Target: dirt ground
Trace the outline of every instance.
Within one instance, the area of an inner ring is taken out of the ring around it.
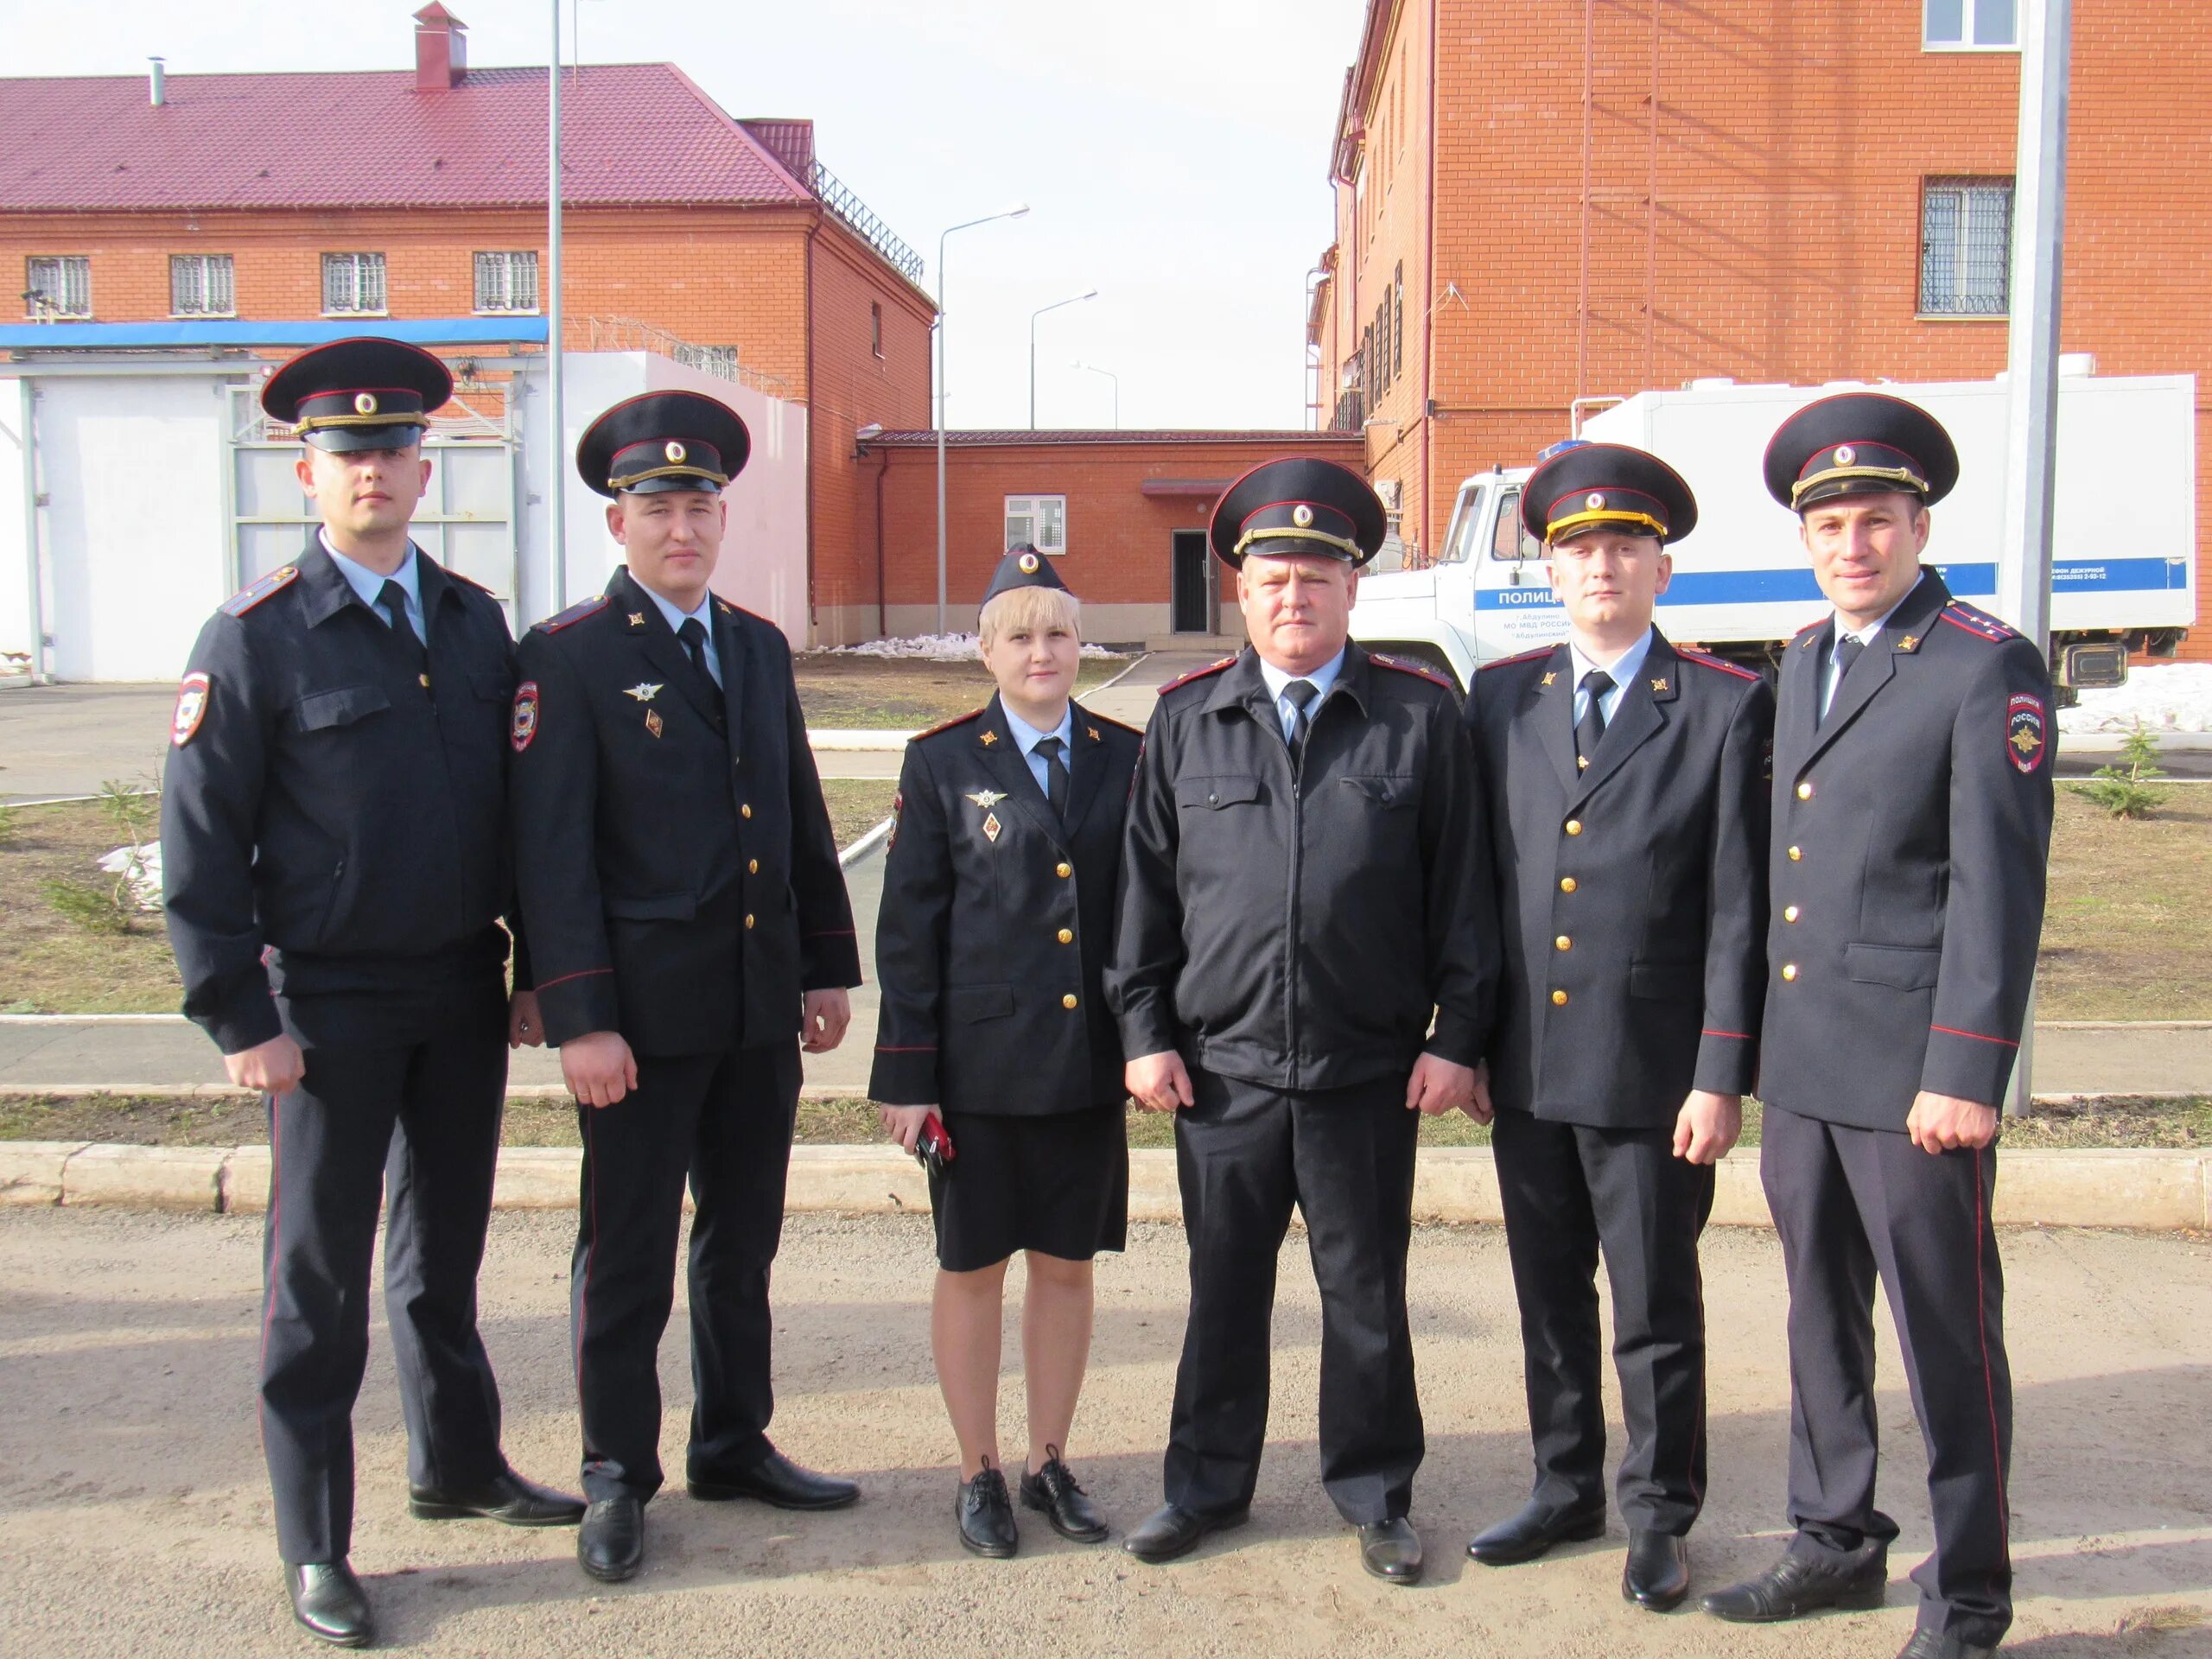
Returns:
[[[2114,821],[2059,785],[2045,925],[2039,961],[2039,1019],[2212,1019],[2212,786],[2172,786],[2154,817],[2139,821]]]
[[[1913,1592],[1904,1578],[1930,1538],[1919,1452],[1884,1320],[1885,1504],[1903,1523],[1886,1608],[1763,1630],[1637,1611],[1618,1597],[1622,1532],[1521,1569],[1483,1570],[1461,1554],[1466,1536],[1518,1503],[1529,1466],[1508,1270],[1497,1229],[1422,1229],[1410,1271],[1429,1452],[1414,1497],[1431,1573],[1415,1591],[1369,1581],[1315,1479],[1316,1304],[1298,1236],[1287,1244],[1276,1328],[1274,1422],[1252,1525],[1164,1568],[1056,1539],[1030,1519],[1016,1560],[987,1564],[964,1555],[951,1533],[951,1454],[926,1351],[927,1226],[915,1220],[813,1218],[791,1224],[778,1274],[779,1445],[804,1462],[857,1475],[866,1495],[856,1510],[818,1517],[692,1502],[675,1486],[650,1507],[648,1568],[626,1586],[594,1586],[574,1567],[573,1535],[406,1519],[404,1439],[380,1310],[358,1422],[360,1509],[353,1553],[392,1650],[554,1659],[565,1656],[1338,1655],[1674,1656],[1680,1659],[1888,1659],[1910,1631]],[[0,1214],[0,1358],[10,1397],[0,1423],[0,1605],[11,1656],[302,1654],[282,1598],[252,1410],[259,1230],[251,1220],[45,1210]],[[2012,1520],[2020,1611],[2008,1653],[2024,1659],[2202,1659],[2212,1643],[2212,1442],[2201,1431],[2212,1365],[2212,1245],[2201,1239],[2034,1230],[2005,1239],[2018,1414]],[[1705,1250],[1711,1327],[1711,1496],[1690,1548],[1700,1588],[1761,1567],[1779,1549],[1788,1415],[1780,1257],[1767,1233],[1716,1229]],[[1121,1535],[1157,1502],[1160,1453],[1185,1296],[1179,1236],[1139,1227],[1127,1255],[1103,1260],[1091,1378],[1069,1455]],[[505,1216],[495,1223],[483,1285],[484,1332],[503,1379],[509,1455],[535,1477],[573,1481],[575,1418],[568,1360],[566,1218]],[[680,1304],[661,1363],[668,1408],[663,1456],[679,1470],[688,1390]],[[1009,1450],[1021,1437],[1017,1345],[1009,1343],[1002,1421]]]
[[[807,652],[794,655],[794,674],[808,725],[814,728],[899,729],[929,726],[981,706],[992,693],[992,680],[981,662],[945,663],[854,656],[829,652]],[[1077,696],[1114,677],[1129,665],[1128,658],[1084,658],[1077,677]]]

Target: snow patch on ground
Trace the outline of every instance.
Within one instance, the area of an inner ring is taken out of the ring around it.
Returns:
[[[943,662],[976,661],[980,639],[976,632],[929,633],[913,637],[881,639],[851,646],[825,648],[815,654]],[[1122,654],[1087,643],[1080,650],[1084,658],[1117,659]]]
[[[2077,705],[2059,712],[2061,732],[2126,734],[2140,728],[2153,732],[2212,733],[2212,664],[2178,663],[2145,667],[2131,666],[2127,681],[2117,689],[2082,690]]]

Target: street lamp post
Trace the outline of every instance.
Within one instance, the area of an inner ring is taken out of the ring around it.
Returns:
[[[1100,366],[1078,360],[1070,365],[1076,369],[1099,374],[1109,379],[1111,384],[1113,404],[1113,428],[1118,430],[1118,375]]]
[[[947,532],[945,413],[945,267],[947,238],[956,232],[996,220],[1024,217],[1030,212],[1027,203],[1019,203],[1007,209],[950,226],[941,233],[935,331],[937,337],[937,416],[936,423],[937,495],[936,631],[941,634],[945,631],[947,607]]]
[[[1029,427],[1033,431],[1036,426],[1036,319],[1049,311],[1098,296],[1095,288],[1084,293],[1049,304],[1033,312],[1030,320],[1030,376]]]

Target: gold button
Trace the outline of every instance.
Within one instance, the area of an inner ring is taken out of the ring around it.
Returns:
[[[1808,800],[1813,798],[1815,791],[1813,784],[1809,781],[1800,782],[1796,788],[1797,798],[1802,800]]]
[[[1059,929],[1056,936],[1058,942],[1063,944],[1071,944],[1074,938],[1074,935],[1071,930],[1065,928]]]
[[[751,819],[753,816],[753,811],[749,804],[741,804],[740,809],[741,817],[747,820]]]
[[[1072,875],[1072,868],[1071,864],[1064,861],[1059,863],[1056,866],[1056,874],[1062,879],[1065,879]]]
[[[1078,1007],[1078,998],[1073,994],[1065,994],[1061,1000],[1064,1008],[1071,1010]]]
[[[1799,847],[1793,845],[1787,849],[1787,855],[1790,861],[1800,861],[1802,858],[1802,853]]]
[[[744,926],[748,930],[753,929],[755,925],[755,917],[748,912],[744,918]]]
[[[757,859],[748,861],[747,870],[749,874],[758,874],[760,868],[760,864]]]
[[[1582,833],[1583,827],[1580,820],[1571,819],[1565,823],[1565,831],[1569,836],[1578,836]]]
[[[1797,965],[1794,963],[1786,963],[1782,969],[1782,976],[1785,981],[1793,982],[1797,978],[1799,971]]]
[[[1794,904],[1785,908],[1783,914],[1786,922],[1794,924],[1799,919],[1800,912],[1799,907]]]
[[[418,675],[420,685],[424,689],[429,689],[430,685],[430,679],[427,673]]]
[[[1561,879],[1559,885],[1561,892],[1571,893],[1577,890],[1578,884],[1574,877],[1569,876]]]
[[[1560,1006],[1566,1005],[1569,1000],[1568,993],[1564,989],[1554,989],[1551,995],[1551,1000],[1554,1005]]]
[[[1554,942],[1556,950],[1562,951],[1569,950],[1572,945],[1572,941],[1570,936],[1563,935],[1557,936]]]

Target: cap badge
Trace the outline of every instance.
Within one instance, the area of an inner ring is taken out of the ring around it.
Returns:
[[[664,445],[664,453],[667,461],[672,464],[682,464],[687,458],[687,450],[683,443],[671,440]]]
[[[1301,529],[1310,527],[1313,522],[1314,516],[1312,507],[1303,504],[1300,504],[1294,507],[1292,518],[1294,525]]]
[[[1586,507],[1592,511],[1601,510],[1605,505],[1605,499],[1602,493],[1593,492],[1586,496]]]
[[[1848,467],[1853,465],[1856,459],[1856,452],[1854,447],[1848,445],[1843,445],[1837,448],[1834,453],[1834,463],[1840,467]]]
[[[357,413],[365,416],[377,414],[378,408],[378,399],[373,393],[363,391],[357,394],[353,402]]]
[[[1035,553],[1025,553],[1019,557],[1018,567],[1024,575],[1034,575],[1039,568],[1039,558]]]

